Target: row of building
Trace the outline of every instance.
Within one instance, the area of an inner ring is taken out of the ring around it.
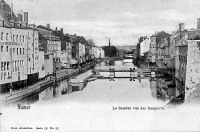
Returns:
[[[189,94],[197,88],[200,83],[200,28],[200,20],[198,17],[197,22],[197,29],[185,29],[184,23],[180,23],[178,26],[179,28],[171,34],[169,34],[163,31],[159,32],[157,32],[150,37],[151,38],[145,37],[140,37],[139,42],[138,42],[135,54],[136,58],[136,64],[141,65],[151,66],[155,67],[162,68],[169,70],[171,70],[178,81],[185,87],[185,91],[191,91],[185,94]],[[146,43],[146,41],[149,41],[148,47],[146,51],[141,54],[141,48],[144,43]]]
[[[16,16],[13,12],[11,6],[7,5],[4,0],[1,0],[0,3],[0,91],[6,91],[10,89],[10,87],[20,87],[34,83],[39,80],[51,75],[57,70],[64,68],[73,68],[80,67],[93,62],[95,58],[104,58],[104,52],[102,48],[96,46],[92,40],[87,40],[81,36],[65,34],[63,32],[63,27],[59,30],[56,29],[54,30],[50,28],[50,24],[47,24],[47,26],[37,26],[33,24],[28,24],[28,12],[21,12]]]

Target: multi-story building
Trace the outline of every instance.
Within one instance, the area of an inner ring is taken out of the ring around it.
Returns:
[[[200,36],[200,31],[195,29],[190,30],[184,29],[184,24],[182,23],[179,24],[179,29],[171,35],[170,41],[169,52],[171,58],[171,62],[174,61],[175,74],[177,87],[182,94],[185,92],[183,88],[185,87],[185,84],[187,84],[189,80],[189,77],[187,82],[186,80],[186,73],[190,73],[191,72],[190,67],[192,66],[191,63],[189,63],[190,66],[188,67],[188,62],[191,62],[192,59],[190,57],[191,60],[188,60],[188,55],[190,50],[187,48],[189,47],[188,44],[192,44],[191,45],[194,43],[190,43],[187,41],[197,39],[198,36]],[[191,55],[191,52],[190,53]]]
[[[17,16],[21,17],[18,19],[12,11],[9,5],[7,4],[3,1],[1,1],[0,4],[0,66],[0,89],[3,91],[8,91],[11,85],[11,89],[22,87],[26,84],[34,83],[38,78],[39,74],[39,58],[38,37],[38,32],[35,28],[28,25],[28,13],[26,12],[23,14]],[[22,15],[24,19],[22,21]]]
[[[60,30],[57,30],[57,26],[54,32],[53,30],[53,34],[58,37],[61,43],[61,52],[60,59],[61,67],[66,68],[70,68],[71,50],[70,45],[71,47],[70,42],[70,36],[68,35],[64,35],[63,30],[63,28],[60,28]]]
[[[156,62],[155,58],[156,60],[156,36],[152,35],[150,38],[149,52],[148,56],[149,58],[149,62],[150,64],[154,64]]]
[[[105,51],[101,48],[103,47],[98,48],[100,49],[100,58],[104,58],[105,56]]]
[[[47,46],[43,46],[47,48],[46,49],[47,54],[53,54],[54,62],[56,69],[60,69],[61,67],[61,58],[60,60],[61,56],[61,39],[55,35],[54,31],[51,29],[50,28],[50,24],[47,24],[47,27],[41,26],[42,25],[37,26],[37,30],[38,29],[40,34],[46,39],[47,43],[45,43],[43,44]]]
[[[169,37],[163,38],[161,41],[160,47],[162,60],[161,62],[166,66],[167,66],[167,63],[170,58],[169,51],[170,39],[170,35]]]
[[[96,46],[92,46],[92,56],[93,54],[95,58],[99,58],[98,51],[98,47]]]
[[[72,43],[68,42],[66,42],[66,46],[67,60],[67,68],[70,68],[71,63],[70,65],[70,61],[72,58]]]
[[[90,54],[89,53],[90,47],[88,43],[88,41],[85,45],[85,56],[86,62],[88,62],[90,58]]]
[[[146,35],[144,38],[143,36],[143,39],[140,44],[140,56],[143,56],[143,53],[147,52],[148,51],[149,51],[150,40],[149,39]]]
[[[48,27],[40,26],[42,25],[37,26],[37,30],[38,29],[40,34],[47,40],[47,53],[49,54],[53,53],[54,57],[59,57],[61,53],[61,42],[60,38],[55,35],[52,29],[51,30],[48,23],[47,26]]]
[[[159,32],[155,34],[156,38],[156,55],[155,59],[156,61],[156,65],[161,68],[166,68],[166,66],[164,64],[164,57],[163,50],[164,52],[163,48],[165,44],[165,39],[169,37],[170,35],[167,33],[163,31]]]
[[[40,79],[44,78],[46,76],[45,71],[45,66],[44,55],[44,51],[42,47],[41,50],[40,48],[38,53],[39,55],[39,62],[41,63],[38,64],[39,78]]]
[[[54,70],[55,71],[54,67],[55,69],[53,59],[53,54],[44,54],[44,58],[45,72],[45,77],[48,77],[53,75]]]
[[[79,62],[80,64],[85,62],[85,44],[79,43],[78,46],[78,56],[77,57],[79,58]]]

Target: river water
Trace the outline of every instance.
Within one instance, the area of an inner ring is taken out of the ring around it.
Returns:
[[[131,103],[150,104],[162,106],[165,106],[171,99],[180,95],[180,89],[182,89],[180,85],[176,85],[179,87],[169,87],[167,86],[173,82],[171,80],[167,81],[166,78],[161,78],[151,79],[153,78],[145,79],[136,79],[135,81],[131,81],[127,78],[121,78],[119,79],[114,79],[114,81],[110,81],[109,79],[98,79],[94,81],[88,83],[85,88],[81,91],[76,92],[72,92],[72,89],[70,89],[69,84],[70,80],[66,80],[60,83],[55,90],[51,87],[39,93],[33,94],[14,103],[17,104],[32,104],[36,102],[43,102],[49,100],[56,100],[56,102],[59,102],[60,98],[64,98],[65,102],[91,102],[114,103]],[[123,70],[123,69],[138,68],[133,65],[132,60],[128,60],[121,61],[116,61],[113,65],[109,65],[104,62],[96,65],[94,69],[108,69],[113,68]],[[117,73],[117,76],[123,76],[131,73]],[[109,76],[109,73],[102,73],[101,76]]]

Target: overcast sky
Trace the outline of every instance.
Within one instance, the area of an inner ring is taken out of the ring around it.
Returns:
[[[183,22],[186,24],[186,28],[196,28],[196,22],[197,17],[200,17],[200,0],[13,0],[14,10],[16,12],[20,10],[27,11],[29,12],[29,23],[34,23],[37,25],[46,25],[46,23],[50,23],[52,28],[55,29],[55,27],[61,28],[63,26],[65,33],[81,35],[87,38],[92,38],[97,45],[108,45],[108,38],[112,39],[111,40],[111,44],[116,45],[134,45],[137,43],[139,36],[148,36],[158,31],[164,30],[170,33],[177,28],[178,23]],[[12,0],[4,0],[9,3]]]

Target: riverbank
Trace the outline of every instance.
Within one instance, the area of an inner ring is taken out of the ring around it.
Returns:
[[[30,86],[27,86],[18,90],[12,91],[12,93],[9,93],[1,94],[0,99],[0,105],[4,106],[3,105],[12,103],[28,96],[35,93],[39,92],[48,88],[51,87],[55,88],[57,85],[57,83],[61,82],[70,78],[73,77],[77,76],[93,68],[94,64],[89,66],[88,66],[84,68],[78,69],[68,69],[60,70],[56,72],[56,76],[53,78],[48,78],[44,80],[40,80],[40,81]]]

